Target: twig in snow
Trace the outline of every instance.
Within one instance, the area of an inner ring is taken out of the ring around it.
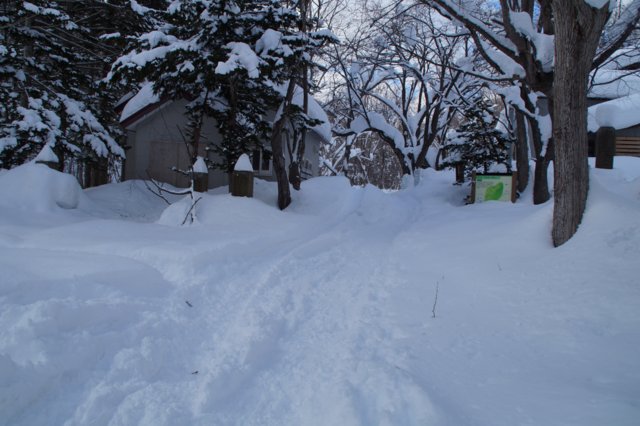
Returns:
[[[185,300],[185,303],[191,308],[194,306],[187,300]]]
[[[169,205],[171,204],[162,194],[153,190],[148,184],[146,180],[143,181],[143,182],[146,187],[150,192],[159,197],[163,200]]]
[[[193,375],[197,375],[198,374],[198,370],[196,370],[191,373]]]
[[[432,311],[432,318],[436,318],[436,308],[438,299],[439,287],[439,281],[437,281],[435,297],[433,306]]]
[[[171,203],[167,198],[162,195],[164,191],[165,192],[174,195],[185,195],[190,194],[190,191],[182,192],[172,191],[165,188],[156,181],[151,177],[148,171],[147,172],[148,181],[146,180],[143,181],[144,184],[149,191],[163,200],[169,205],[171,205]],[[147,182],[151,182],[155,186],[156,190],[152,189]]]
[[[190,215],[192,211],[196,205],[202,198],[202,197],[197,198],[192,204],[190,208],[186,214],[184,219],[182,223],[182,225],[186,225],[185,224],[190,216]],[[193,217],[191,217],[192,219],[192,223],[193,221]]]

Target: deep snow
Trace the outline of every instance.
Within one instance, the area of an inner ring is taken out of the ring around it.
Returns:
[[[197,223],[181,227],[188,200],[176,200],[169,208],[136,180],[82,191],[66,176],[35,163],[0,173],[0,425],[211,425],[215,424],[324,425],[638,425],[640,419],[640,159],[617,157],[615,170],[592,170],[588,208],[578,234],[560,249],[550,247],[551,203],[533,207],[530,192],[514,205],[494,202],[463,206],[467,188],[454,186],[451,173],[428,171],[417,188],[388,194],[371,187],[351,188],[343,178],[318,178],[305,182],[285,213],[275,209],[275,184],[257,181],[254,199],[230,197],[224,189],[209,192],[197,206]]]

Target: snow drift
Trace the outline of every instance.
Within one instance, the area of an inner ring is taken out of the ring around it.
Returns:
[[[58,209],[76,209],[84,195],[80,186],[73,176],[53,170],[45,165],[32,162],[15,168],[0,174],[0,205],[7,207],[17,207],[24,210],[43,211],[50,211]]]

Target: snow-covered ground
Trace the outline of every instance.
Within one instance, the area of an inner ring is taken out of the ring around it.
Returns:
[[[617,157],[615,170],[592,170],[588,208],[579,233],[562,248],[550,247],[551,203],[533,207],[528,192],[516,205],[495,202],[466,206],[461,202],[468,189],[454,186],[451,173],[427,171],[419,187],[388,194],[372,188],[350,188],[343,178],[319,178],[307,181],[285,213],[275,209],[275,185],[257,181],[254,199],[234,198],[220,190],[209,192],[197,206],[197,224],[180,227],[187,205],[179,201],[168,207],[136,181],[82,191],[68,177],[35,164],[0,172],[0,423],[8,425],[565,425],[640,425],[640,159]]]

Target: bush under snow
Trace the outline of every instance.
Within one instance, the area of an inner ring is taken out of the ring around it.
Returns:
[[[11,207],[41,212],[59,209],[74,209],[78,207],[81,199],[84,195],[81,187],[74,176],[56,171],[43,164],[38,164],[34,162],[30,162],[12,169],[0,174],[0,206]]]

